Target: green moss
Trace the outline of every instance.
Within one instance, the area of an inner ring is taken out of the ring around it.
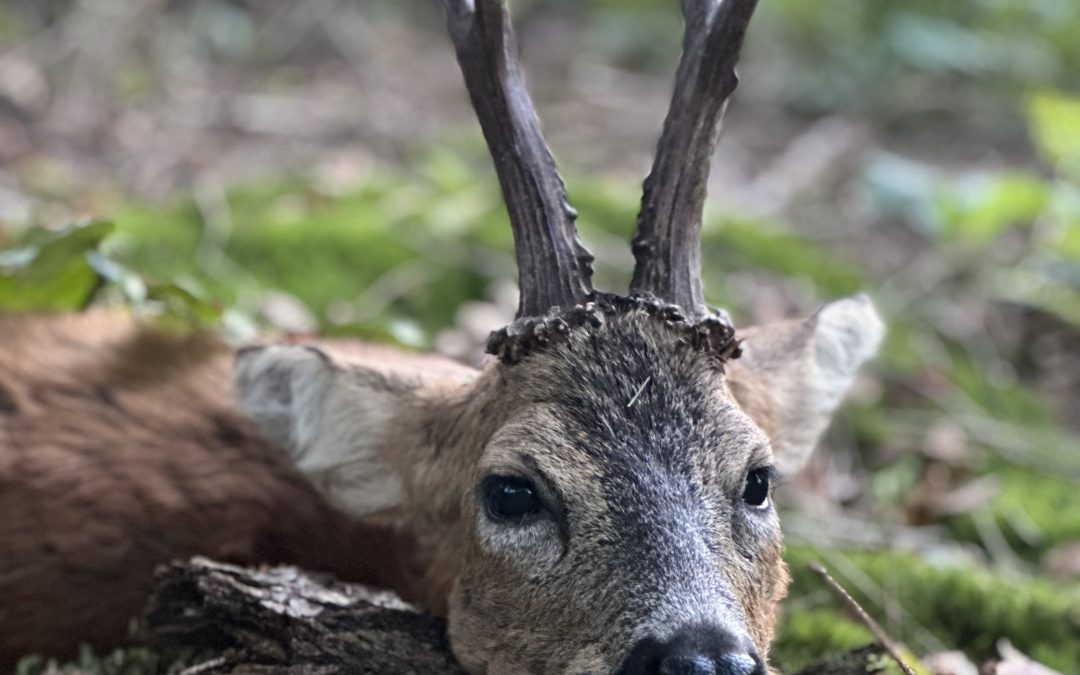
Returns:
[[[800,611],[793,611],[784,616],[773,644],[770,661],[784,672],[793,672],[812,661],[828,657],[839,652],[851,650],[874,641],[872,634],[864,627],[850,620],[837,611],[826,608],[811,608]]]
[[[1069,479],[1019,467],[997,460],[988,472],[998,480],[999,492],[988,508],[989,513],[960,515],[949,522],[950,528],[957,539],[981,543],[982,539],[975,522],[975,517],[988,515],[999,528],[1014,553],[1031,563],[1038,563],[1047,550],[1059,544],[1080,540],[1080,509],[1075,508],[1079,484]]]
[[[903,675],[901,668],[886,652],[882,646],[874,642],[861,647],[813,661],[798,671],[795,675]],[[929,675],[915,662],[909,659],[907,664],[912,667],[917,675]]]
[[[16,666],[15,675],[156,675],[166,669],[157,653],[150,649],[141,647],[119,649],[104,655],[97,655],[90,647],[82,645],[78,659],[65,663],[35,655],[24,657]]]
[[[873,584],[874,589],[865,589],[862,580],[847,580],[837,569],[831,572],[873,616],[882,617],[884,599],[904,610],[898,633],[891,637],[907,642],[919,653],[935,647],[961,649],[979,660],[992,656],[997,639],[1005,637],[1022,651],[1063,672],[1071,672],[1080,661],[1080,587],[1062,587],[1034,579],[1008,579],[981,568],[934,566],[911,555],[889,552],[832,552],[829,557],[841,556]],[[822,558],[818,552],[808,548],[793,547],[785,554],[793,574],[791,601],[794,606],[815,608],[839,606],[830,596],[823,595],[823,583],[807,569],[807,563]],[[813,651],[817,640],[827,640],[812,631],[813,620],[828,621],[829,614],[814,614],[804,622],[794,610],[781,626],[780,635],[785,654],[804,655]],[[838,641],[847,638],[851,627],[838,620],[835,624]],[[929,633],[940,645],[926,644]]]

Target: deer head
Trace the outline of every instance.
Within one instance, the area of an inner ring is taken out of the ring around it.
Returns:
[[[245,350],[238,357],[235,386],[242,406],[331,500],[357,516],[395,512],[433,543],[455,654],[470,671],[480,673],[682,673],[763,674],[778,604],[787,586],[779,525],[771,500],[772,480],[801,466],[860,366],[877,348],[883,327],[864,295],[829,304],[808,319],[750,329],[739,339],[726,315],[705,306],[700,275],[700,230],[707,174],[726,101],[736,85],[734,64],[756,0],[684,0],[685,38],[673,98],[645,190],[632,248],[637,262],[628,296],[596,292],[590,282],[592,257],[577,238],[574,215],[521,79],[510,22],[502,0],[445,0],[450,34],[498,174],[514,234],[521,295],[516,321],[491,335],[487,350],[499,358],[473,377],[443,377],[431,372],[401,373],[389,363],[356,364],[306,347],[278,346]]]

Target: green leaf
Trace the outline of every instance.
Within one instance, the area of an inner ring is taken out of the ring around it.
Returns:
[[[1028,106],[1029,123],[1035,144],[1045,159],[1063,173],[1080,181],[1080,98],[1070,97],[1054,92],[1042,92],[1031,97]]]
[[[57,311],[77,309],[86,305],[100,284],[101,278],[92,265],[88,257],[113,230],[113,224],[104,220],[81,225],[74,225],[57,232],[38,230],[27,236],[30,243],[22,248],[4,252],[0,258],[0,311]]]
[[[151,286],[147,290],[147,300],[161,304],[165,317],[181,320],[182,325],[209,326],[217,325],[224,311],[220,304],[206,297],[204,291],[190,284],[172,283],[165,283]]]
[[[958,186],[944,189],[937,199],[938,214],[942,221],[941,228],[943,236],[980,243],[986,243],[1007,229],[1015,227],[1028,227],[1046,210],[1050,197],[1050,186],[1038,177],[1022,173],[1005,173],[964,182]]]

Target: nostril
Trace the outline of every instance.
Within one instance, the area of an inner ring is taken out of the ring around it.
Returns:
[[[763,675],[764,670],[757,660],[748,654],[736,654],[731,653],[720,656],[715,659],[701,654],[670,656],[662,659],[655,675]]]
[[[757,659],[748,654],[737,654],[729,653],[721,656],[718,660],[719,667],[715,672],[719,675],[764,675],[764,668]]]
[[[659,667],[656,675],[718,675],[716,667],[712,659],[698,655],[692,656],[680,656],[664,658]]]

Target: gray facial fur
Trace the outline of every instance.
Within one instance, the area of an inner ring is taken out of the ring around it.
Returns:
[[[648,638],[664,639],[688,624],[716,625],[755,644],[764,655],[772,621],[773,601],[786,579],[779,560],[780,530],[773,509],[753,510],[741,500],[747,471],[772,464],[767,437],[738,406],[726,388],[719,360],[683,345],[662,324],[638,312],[611,318],[603,328],[574,334],[570,339],[506,369],[506,385],[519,407],[514,418],[494,434],[481,459],[477,479],[491,473],[519,476],[537,485],[547,508],[537,520],[522,525],[493,523],[475,498],[465,509],[477,528],[451,607],[451,628],[459,656],[467,665],[490,672],[610,672],[637,641]],[[467,635],[484,636],[483,644],[464,644]]]

